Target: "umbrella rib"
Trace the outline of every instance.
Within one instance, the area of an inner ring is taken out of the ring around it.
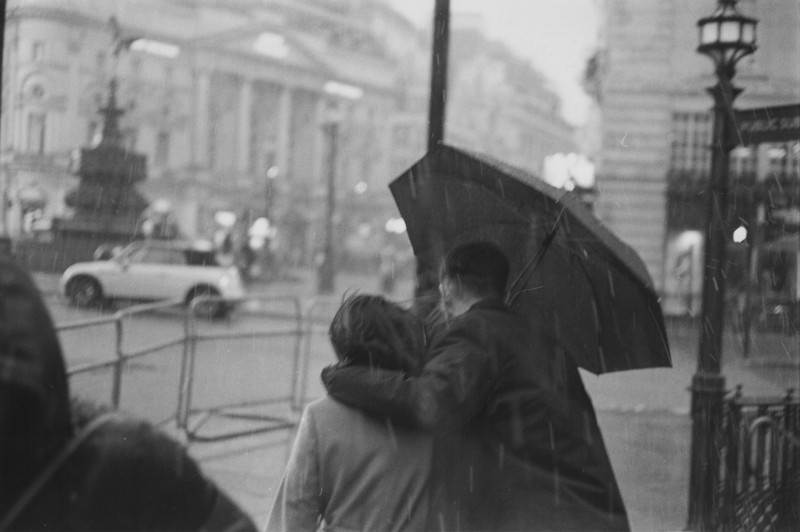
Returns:
[[[558,224],[564,212],[564,208],[562,208],[557,217],[552,227],[539,250],[537,252],[519,273],[512,283],[509,289],[509,296],[507,303],[509,305],[513,304],[514,300],[524,291],[519,291],[510,296],[510,294],[518,284],[525,274],[536,269],[544,255],[554,239]]]

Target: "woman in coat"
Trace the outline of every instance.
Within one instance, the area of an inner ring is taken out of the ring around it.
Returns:
[[[267,531],[315,531],[322,523],[324,530],[399,531],[424,530],[429,506],[429,482],[433,439],[424,433],[396,426],[387,418],[373,417],[326,396],[308,405],[304,412],[293,449],[267,525]],[[379,296],[355,295],[345,300],[331,323],[329,335],[340,364],[348,366],[377,367],[415,374],[420,371],[424,349],[423,324],[409,312]]]

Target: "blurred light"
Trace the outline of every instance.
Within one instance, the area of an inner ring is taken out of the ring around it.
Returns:
[[[156,213],[166,214],[170,212],[172,208],[171,204],[168,199],[160,198],[153,202],[150,206],[151,210]]]
[[[748,233],[747,229],[743,226],[739,226],[733,233],[733,241],[736,243],[741,243],[745,241]]]
[[[266,177],[269,179],[275,179],[279,174],[279,170],[278,166],[273,165],[267,170]]]
[[[180,53],[180,47],[176,45],[154,40],[143,38],[135,40],[131,45],[130,48],[132,50],[168,58],[176,58]]]
[[[786,157],[787,153],[784,148],[769,148],[768,151],[768,157],[771,159],[782,159]]]
[[[283,58],[287,57],[289,53],[289,49],[284,36],[270,32],[262,32],[254,42],[253,45],[253,50],[261,54],[277,58]]]
[[[732,157],[742,159],[749,157],[751,154],[751,149],[746,146],[740,146],[733,149],[731,153]]]
[[[251,236],[248,241],[248,246],[253,250],[259,250],[264,247],[265,243],[265,238],[258,236]]]
[[[701,232],[696,230],[688,230],[681,233],[676,239],[676,245],[683,249],[686,249],[693,246],[699,246],[704,240],[703,236]]]
[[[365,193],[367,191],[368,187],[367,183],[363,181],[361,181],[355,185],[354,189],[355,193],[360,195]]]
[[[363,239],[367,238],[371,235],[372,231],[370,224],[365,222],[366,223],[361,223],[358,227],[357,232],[359,236]]]
[[[234,225],[236,221],[237,217],[235,213],[228,211],[217,211],[214,216],[216,222],[220,225],[224,227],[230,227]]]
[[[274,236],[276,230],[267,218],[261,217],[254,222],[248,231],[248,234],[252,237],[256,237],[265,239]]]
[[[544,163],[544,180],[549,184],[557,188],[565,188],[572,190],[576,186],[586,189],[590,189],[594,187],[595,183],[595,165],[584,156],[574,153],[556,153],[545,158]],[[573,188],[567,188],[569,186]]]
[[[575,186],[575,185],[574,181],[570,180],[566,182],[563,187],[565,190],[570,191],[574,190]]]
[[[192,248],[198,251],[202,251],[209,252],[213,250],[214,248],[213,242],[207,239],[198,239],[192,243]]]
[[[397,234],[403,234],[406,230],[406,225],[405,221],[401,218],[390,218],[385,225],[385,230],[390,233]]]
[[[328,94],[344,97],[344,98],[354,100],[360,99],[363,95],[364,91],[360,87],[336,81],[327,81],[324,86],[324,91]]]

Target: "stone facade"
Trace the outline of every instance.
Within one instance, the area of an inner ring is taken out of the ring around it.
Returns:
[[[716,2],[688,0],[607,0],[604,4],[604,43],[595,60],[592,84],[598,99],[602,140],[598,153],[596,214],[643,257],[658,288],[665,294],[665,311],[697,311],[702,275],[702,216],[680,206],[695,201],[684,193],[676,195],[673,180],[677,176],[689,176],[697,183],[706,178],[710,162],[707,147],[710,142],[710,111],[713,101],[704,89],[715,84],[712,61],[696,52],[698,40],[697,20],[715,10]],[[758,19],[758,51],[740,62],[733,82],[744,91],[735,103],[737,108],[759,107],[800,102],[800,15],[796,0],[742,0],[738,5],[741,12]],[[797,182],[797,145],[785,149],[788,174]],[[688,287],[681,288],[688,278],[679,272],[682,254],[690,254]],[[670,208],[685,211],[681,216],[669,216]],[[687,289],[689,302],[678,301]],[[691,146],[701,147],[695,153],[688,153]],[[680,222],[680,217],[696,219],[686,223]]]
[[[2,183],[11,205],[1,212],[3,228],[16,239],[46,228],[49,218],[71,216],[63,197],[77,183],[69,164],[72,151],[93,145],[102,122],[98,111],[112,77],[118,80],[120,106],[126,110],[121,125],[125,145],[148,156],[148,179],[139,187],[150,200],[168,200],[183,232],[190,237],[209,237],[215,229],[214,213],[225,209],[249,220],[266,214],[276,222],[302,262],[312,258],[322,236],[328,143],[323,126],[334,119],[338,124],[337,195],[340,204],[353,207],[336,218],[345,231],[396,214],[385,184],[424,154],[426,142],[430,38],[378,0],[304,0],[300,1],[204,0],[69,0],[16,0],[8,2],[0,135]],[[572,130],[558,114],[558,101],[539,78],[537,86],[522,87],[509,73],[519,61],[508,50],[451,61],[455,83],[468,89],[455,91],[449,104],[446,140],[500,157],[536,172],[548,153],[573,151]],[[484,66],[492,67],[492,93],[475,100],[475,88],[484,83]],[[30,209],[18,199],[36,194],[45,196],[45,205]],[[496,138],[476,137],[474,131],[498,131]]]

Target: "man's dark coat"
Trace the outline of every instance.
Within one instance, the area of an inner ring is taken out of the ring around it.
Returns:
[[[352,367],[327,368],[322,377],[330,394],[349,404],[438,433],[434,477],[440,482],[430,521],[432,529],[469,530],[628,530],[627,516],[590,401],[575,366],[564,357],[556,356],[555,342],[529,319],[511,312],[501,301],[487,298],[451,322],[432,346],[432,358],[420,376],[410,378],[396,372]]]

